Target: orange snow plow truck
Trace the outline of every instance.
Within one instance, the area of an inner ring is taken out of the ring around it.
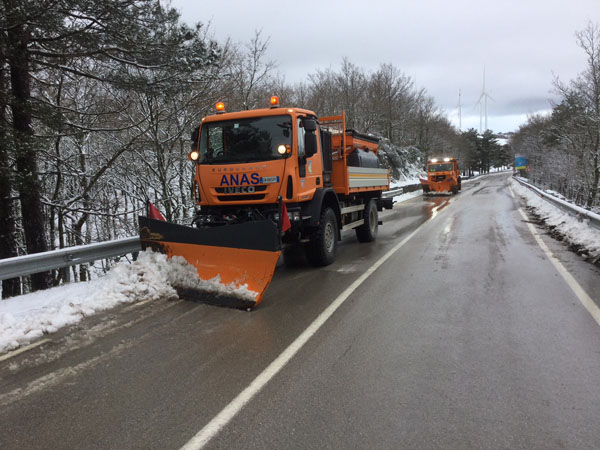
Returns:
[[[314,266],[326,266],[335,260],[337,243],[343,230],[354,229],[359,242],[370,242],[376,238],[379,223],[377,211],[392,207],[392,199],[382,199],[382,192],[389,189],[389,170],[379,167],[377,139],[346,128],[346,115],[318,118],[314,112],[305,109],[280,107],[278,97],[272,97],[270,108],[226,113],[223,103],[217,103],[217,114],[205,117],[192,135],[192,149],[188,158],[195,164],[194,193],[198,207],[191,227],[139,216],[140,236],[144,248],[151,247],[170,256],[182,256],[197,269],[200,279],[209,280],[219,276],[221,283],[243,287],[249,295],[235,297],[218,295],[208,301],[206,293],[198,292],[199,296],[209,303],[249,310],[259,304],[273,276],[277,262],[282,252],[287,262],[304,256]]]
[[[423,193],[426,194],[433,192],[450,192],[456,195],[461,189],[461,180],[458,162],[455,158],[433,158],[428,161],[427,170],[427,179],[419,179],[422,186]]]

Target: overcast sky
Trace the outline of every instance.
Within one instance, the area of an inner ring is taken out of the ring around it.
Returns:
[[[277,62],[279,72],[290,83],[307,81],[309,74],[329,67],[339,70],[343,56],[367,72],[375,71],[381,63],[391,63],[413,79],[418,87],[426,89],[458,128],[458,92],[462,92],[462,129],[479,128],[479,108],[476,104],[482,92],[483,68],[486,72],[486,91],[495,101],[488,101],[488,128],[498,132],[515,130],[526,121],[526,115],[549,109],[554,75],[566,82],[585,69],[585,56],[576,44],[574,33],[585,28],[589,22],[600,23],[600,0],[494,0],[414,0],[410,1],[350,0],[301,0],[297,1],[279,0],[214,1],[173,0],[171,5],[181,11],[184,20],[191,24],[196,22],[209,23],[215,39],[223,43],[228,37],[237,42],[249,42],[257,29],[270,38],[269,58]]]

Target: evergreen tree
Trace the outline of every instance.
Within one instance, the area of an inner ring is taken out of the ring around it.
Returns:
[[[62,79],[61,74],[94,80],[107,89],[157,92],[187,80],[199,67],[214,64],[220,55],[215,44],[207,44],[198,31],[180,23],[176,10],[162,8],[157,0],[2,0],[2,15],[5,43],[2,64],[10,69],[11,78],[9,95],[12,118],[10,131],[14,140],[14,156],[15,166],[14,189],[18,192],[21,208],[22,224],[28,253],[44,252],[48,249],[43,202],[43,192],[39,169],[40,155],[38,149],[44,146],[45,139],[34,131],[36,127],[55,131],[55,137],[88,131],[68,121],[69,113],[94,115],[94,111],[66,110],[58,102],[50,103],[44,98],[49,78]],[[51,281],[49,272],[32,275],[32,290],[48,287]],[[0,257],[12,256],[9,250],[2,248]],[[86,183],[82,187],[84,197],[90,185]],[[13,182],[10,177],[3,177],[3,181]],[[3,187],[4,191],[12,191],[10,187]],[[106,109],[97,113],[106,115]],[[108,160],[114,164],[115,157]]]

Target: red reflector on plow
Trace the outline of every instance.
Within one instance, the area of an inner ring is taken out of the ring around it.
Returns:
[[[164,221],[166,221],[166,220],[159,210],[150,202],[148,200],[148,217],[152,219]]]
[[[289,218],[287,210],[285,203],[282,203],[281,214],[280,218],[281,222],[281,232],[285,232],[291,228],[291,224]]]

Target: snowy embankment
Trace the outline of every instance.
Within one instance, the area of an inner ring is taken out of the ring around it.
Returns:
[[[203,280],[199,278],[195,268],[180,257],[168,259],[162,253],[142,252],[134,263],[124,261],[115,265],[106,276],[89,282],[74,283],[5,300],[0,301],[0,353],[12,350],[35,341],[44,335],[55,332],[62,327],[75,324],[86,317],[121,304],[162,299],[178,299],[176,288],[197,288],[220,295],[236,296],[252,300],[256,297],[256,293],[248,290],[245,286],[223,285],[218,277],[211,280]]]
[[[405,186],[416,185],[420,184],[419,178],[426,178],[427,174],[415,165],[414,165],[407,168],[405,175],[400,175],[398,179],[393,179],[390,184],[390,190],[398,189]],[[399,195],[393,197],[393,201],[397,204],[422,195],[422,189],[411,192],[409,192]]]
[[[565,241],[583,251],[582,254],[595,262],[600,259],[600,231],[589,224],[587,220],[581,220],[569,213],[560,209],[541,198],[538,194],[523,186],[516,181],[511,179],[511,187],[514,193],[525,199],[528,207],[532,209],[534,214],[542,220],[544,224],[560,235]]]
[[[422,196],[423,194],[422,190],[419,189],[419,190],[412,192],[405,193],[400,195],[396,196],[393,197],[393,201],[396,203],[401,203],[403,202],[419,196]]]

